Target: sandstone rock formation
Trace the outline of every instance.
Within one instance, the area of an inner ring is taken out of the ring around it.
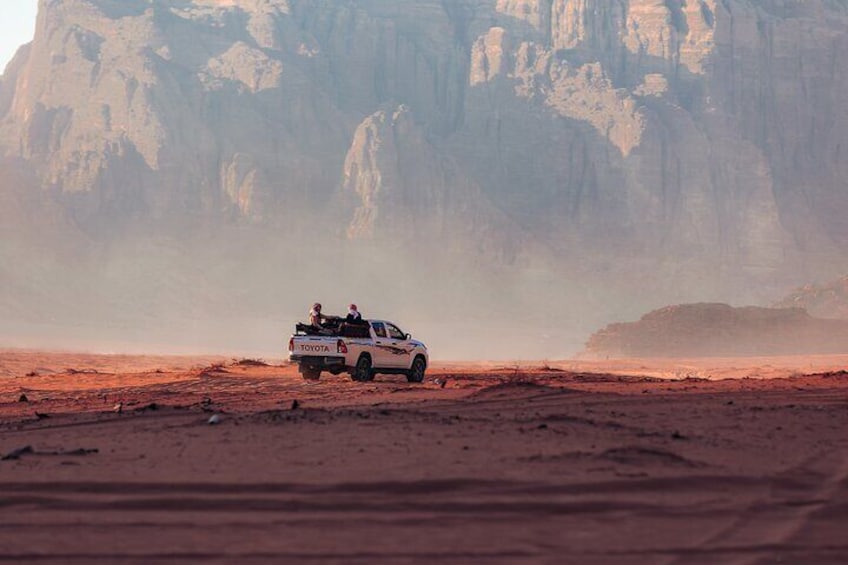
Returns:
[[[727,305],[702,303],[671,306],[648,313],[637,322],[612,324],[592,335],[586,345],[585,354],[596,357],[703,357],[764,356],[798,354],[822,354],[845,353],[848,349],[848,321],[816,319],[799,308],[762,308],[754,307],[734,308]]]
[[[848,88],[848,5],[827,0],[454,0],[41,0],[35,41],[21,49],[0,80],[0,154],[20,172],[26,195],[57,211],[65,240],[76,238],[85,249],[112,248],[131,237],[167,234],[203,245],[209,230],[244,227],[283,241],[330,246],[365,243],[388,253],[479,265],[481,269],[523,269],[533,281],[563,280],[561,287],[610,285],[618,299],[593,290],[602,319],[615,319],[635,290],[639,295],[629,312],[673,300],[730,299],[761,300],[782,288],[844,272],[848,253],[848,108],[840,97]],[[586,297],[558,295],[556,284],[545,282],[545,300],[565,313]],[[13,221],[30,225],[38,219],[22,212]],[[13,192],[9,179],[2,179],[0,195]],[[268,247],[261,236],[252,246]]]
[[[519,262],[519,253],[532,251],[532,245],[509,216],[490,204],[479,186],[469,179],[458,165],[428,142],[422,128],[415,123],[408,107],[403,105],[392,111],[379,111],[365,119],[357,128],[345,160],[342,184],[342,200],[348,205],[343,217],[350,218],[345,234],[349,239],[372,239],[382,234],[391,237],[394,242],[409,248],[427,249],[459,254],[473,259],[476,255],[513,265]]]
[[[823,285],[809,284],[796,289],[773,306],[779,308],[802,308],[812,315],[820,318],[837,319],[848,319],[848,277],[844,277]]]

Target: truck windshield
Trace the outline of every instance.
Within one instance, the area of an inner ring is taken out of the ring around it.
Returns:
[[[405,334],[399,329],[395,326],[391,324],[386,324],[386,328],[388,332],[390,338],[398,340],[405,340]]]

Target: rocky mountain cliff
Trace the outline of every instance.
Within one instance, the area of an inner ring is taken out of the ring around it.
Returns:
[[[794,283],[845,272],[848,237],[848,108],[840,98],[848,87],[848,3],[828,0],[102,0],[41,0],[35,40],[19,52],[0,79],[0,197],[30,202],[9,218],[14,244],[6,243],[1,278],[26,287],[17,244],[23,233],[53,231],[65,245],[73,238],[95,266],[125,241],[164,235],[208,246],[207,233],[252,233],[249,250],[311,246],[355,248],[365,257],[401,258],[426,273],[463,266],[462,285],[474,297],[508,297],[516,316],[540,300],[548,305],[532,325],[594,324],[674,300],[725,299],[732,294],[756,301]],[[415,276],[412,283],[435,304],[466,304],[448,284],[438,292]],[[234,266],[220,292],[226,295],[234,276],[254,273],[276,286],[256,260],[252,267]],[[345,269],[367,288],[365,266]],[[192,246],[175,265],[194,264],[198,251]],[[282,250],[271,261],[291,262]],[[46,258],[37,272],[51,272]],[[292,278],[282,266],[274,276]]]

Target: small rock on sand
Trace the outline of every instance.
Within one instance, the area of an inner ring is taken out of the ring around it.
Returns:
[[[216,415],[213,415],[209,418],[207,423],[210,425],[216,425],[220,423],[221,419],[219,415],[215,414]]]
[[[28,445],[23,447],[16,449],[10,452],[3,456],[0,460],[15,460],[19,459],[21,455],[32,453],[34,452],[32,446]]]

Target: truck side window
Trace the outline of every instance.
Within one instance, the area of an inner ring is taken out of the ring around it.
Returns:
[[[380,323],[374,323],[373,326],[374,331],[377,337],[385,338],[387,337],[386,330],[384,324]]]
[[[387,324],[386,327],[388,331],[389,337],[396,340],[405,340],[405,335],[395,326],[391,324]]]

